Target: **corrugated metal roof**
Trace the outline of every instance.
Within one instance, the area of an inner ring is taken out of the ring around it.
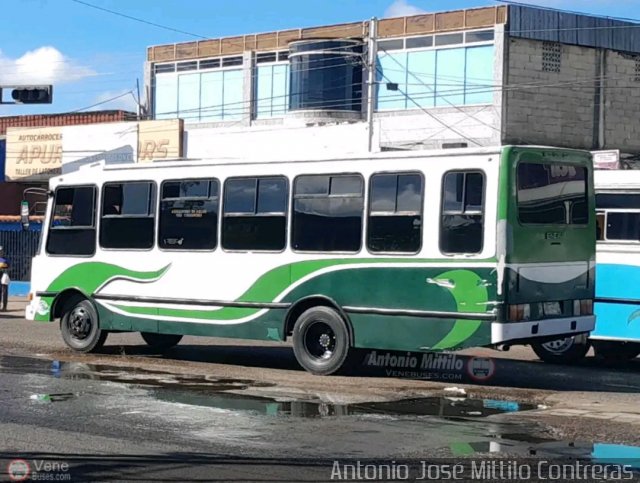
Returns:
[[[640,53],[640,24],[631,22],[602,17],[598,17],[567,12],[517,5],[509,5],[507,29],[510,36],[578,45],[589,47],[604,48],[625,52]]]

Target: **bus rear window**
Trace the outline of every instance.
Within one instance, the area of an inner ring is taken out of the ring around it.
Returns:
[[[530,163],[525,162],[518,164],[516,177],[518,214],[520,222],[524,224],[588,224],[587,184],[587,168],[578,166],[557,164]]]

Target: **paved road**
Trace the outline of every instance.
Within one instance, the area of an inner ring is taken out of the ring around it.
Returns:
[[[389,368],[373,366],[370,352],[362,354],[362,363],[350,377],[314,377],[300,370],[287,344],[186,337],[179,347],[162,356],[145,347],[137,334],[112,334],[103,353],[95,355],[77,355],[64,348],[55,325],[23,321],[20,304],[13,303],[10,312],[0,317],[0,460],[25,459],[33,469],[38,461],[71,465],[67,472],[84,481],[116,477],[128,480],[281,480],[300,481],[329,479],[334,458],[362,458],[386,461],[403,458],[436,459],[466,456],[568,456],[588,459],[612,443],[640,445],[640,412],[639,408],[640,366],[637,361],[616,368],[599,365],[592,357],[579,367],[552,366],[537,361],[528,348],[517,348],[504,354],[485,350],[465,351],[463,370],[421,371],[441,380],[427,381],[399,376],[387,377]],[[468,361],[474,356],[494,356],[495,373],[488,381],[473,380],[467,373]]]

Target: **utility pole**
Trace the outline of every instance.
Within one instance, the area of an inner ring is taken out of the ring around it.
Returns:
[[[376,72],[377,36],[377,26],[378,20],[374,16],[369,23],[369,30],[367,52],[367,67],[368,71],[367,88],[367,115],[368,137],[368,151],[372,153],[373,147],[373,131],[374,125],[373,118],[375,102],[375,91],[376,81],[375,76]]]
[[[140,79],[136,78],[136,86],[137,96],[136,100],[137,108],[137,120],[140,121],[141,119],[141,115],[142,111],[141,106],[140,89],[139,80]]]

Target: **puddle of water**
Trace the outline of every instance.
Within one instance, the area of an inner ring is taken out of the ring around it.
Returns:
[[[252,397],[228,393],[206,394],[200,392],[155,390],[153,397],[158,400],[189,405],[209,407],[229,411],[248,411],[268,415],[284,415],[303,418],[315,418],[345,416],[376,416],[396,418],[400,417],[433,416],[448,419],[480,418],[514,410],[514,403],[508,402],[508,411],[498,406],[494,400],[430,397],[387,402],[376,402],[356,404],[332,404],[320,401],[281,401],[264,397]],[[534,409],[534,405],[521,405],[518,410]]]
[[[273,384],[244,379],[217,378],[210,376],[171,373],[135,368],[73,362],[50,361],[32,358],[11,356],[1,356],[0,361],[0,371],[11,372],[50,375],[57,378],[91,380],[133,384],[143,386],[168,387],[179,387],[180,389],[214,391],[244,390],[250,387],[271,387]]]
[[[246,395],[238,392],[257,387],[274,386],[246,379],[217,378],[212,376],[177,374],[133,368],[75,363],[16,357],[0,357],[0,371],[22,374],[40,374],[61,379],[107,381],[140,387],[146,390],[145,396],[155,400],[188,406],[199,406],[230,413],[274,417],[265,421],[277,422],[282,421],[297,425],[306,423],[292,421],[287,418],[331,418],[326,424],[358,424],[358,432],[389,436],[390,425],[385,420],[390,419],[403,427],[415,426],[416,418],[431,418],[420,420],[434,431],[441,427],[443,446],[437,446],[456,458],[491,454],[504,457],[545,458],[572,458],[602,464],[621,464],[640,471],[640,447],[602,443],[560,441],[525,432],[525,427],[511,424],[479,423],[484,418],[492,415],[537,409],[535,405],[500,400],[459,397],[430,397],[395,401],[354,404],[331,404],[318,401],[284,400]],[[74,392],[47,393],[44,388],[41,394],[32,394],[29,399],[41,403],[55,403],[69,401],[78,397]],[[332,418],[356,415],[367,419],[353,423]],[[131,414],[142,412],[133,410]],[[283,416],[287,419],[276,419]]]
[[[96,380],[130,384],[152,389],[154,398],[181,404],[202,406],[232,411],[250,411],[268,415],[284,415],[307,418],[359,415],[374,415],[398,417],[409,416],[434,416],[444,418],[478,418],[502,413],[534,409],[535,406],[509,401],[460,397],[433,397],[347,405],[331,404],[319,401],[281,401],[264,397],[250,397],[236,393],[250,388],[275,386],[271,384],[242,379],[217,378],[210,376],[168,373],[142,369],[70,362],[50,361],[20,357],[6,356],[0,358],[0,370],[50,374],[56,378]],[[50,401],[63,399],[54,395]]]

